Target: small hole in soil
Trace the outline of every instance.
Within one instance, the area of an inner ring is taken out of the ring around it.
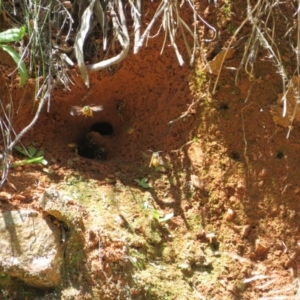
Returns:
[[[113,133],[113,127],[110,123],[106,122],[98,122],[94,124],[93,124],[90,130],[91,131],[97,132],[102,135],[112,135]]]
[[[103,141],[103,136],[112,135],[113,133],[113,126],[108,122],[97,122],[91,126],[90,132],[86,134],[84,138],[78,143],[78,154],[83,157],[98,160],[107,160],[108,154],[108,150]]]
[[[284,153],[280,151],[278,153],[277,151],[276,158],[281,159],[284,157]]]
[[[238,152],[234,152],[234,151],[230,153],[229,157],[234,160],[237,161],[241,160],[240,159],[240,156]]]
[[[100,144],[92,137],[88,134],[78,143],[78,155],[82,156],[83,157],[98,160],[107,160],[108,153],[108,149],[104,145]]]
[[[219,110],[228,110],[229,109],[229,105],[226,103],[221,103],[219,106]]]

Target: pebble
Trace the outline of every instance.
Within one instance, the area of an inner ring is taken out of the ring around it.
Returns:
[[[237,198],[235,196],[231,196],[229,199],[229,202],[233,204],[237,202]]]
[[[262,169],[259,174],[260,177],[266,177],[267,175],[267,170],[266,169]]]
[[[0,192],[0,201],[7,201],[11,199],[11,195],[5,192]]]
[[[120,216],[116,216],[115,219],[115,221],[119,226],[124,227],[125,223],[124,219]]]
[[[250,234],[251,226],[252,225],[245,225],[242,230],[241,234],[243,238],[245,238]]]
[[[233,221],[233,220],[235,217],[235,213],[230,207],[227,211],[226,218],[227,221]]]
[[[25,201],[27,199],[26,196],[25,196],[21,194],[18,194],[14,196],[14,199],[21,201]]]
[[[257,256],[261,256],[265,254],[266,254],[269,249],[266,245],[261,242],[260,239],[256,239],[255,244],[255,255]]]

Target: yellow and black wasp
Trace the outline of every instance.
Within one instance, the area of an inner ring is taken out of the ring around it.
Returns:
[[[162,158],[159,153],[163,151],[158,151],[154,152],[151,150],[148,151],[152,152],[151,158],[149,166],[150,167],[152,166],[156,168],[163,165],[164,164]]]
[[[121,100],[121,101],[118,102],[116,106],[117,115],[119,116],[122,122],[123,122],[123,116],[122,114],[124,110],[125,104],[125,102]]]
[[[93,106],[87,105],[82,107],[78,106],[71,106],[70,114],[73,116],[77,116],[82,115],[86,117],[93,117],[93,112],[96,112],[104,110],[102,105]]]

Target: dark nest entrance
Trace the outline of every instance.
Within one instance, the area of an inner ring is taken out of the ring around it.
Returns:
[[[97,122],[91,126],[90,131],[82,138],[78,144],[78,154],[83,157],[92,159],[101,160],[107,160],[109,152],[108,148],[103,137],[104,136],[108,136],[113,134],[113,126],[108,122]]]

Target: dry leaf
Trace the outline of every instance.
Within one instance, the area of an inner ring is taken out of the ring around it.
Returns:
[[[215,56],[213,60],[209,62],[210,69],[208,66],[207,66],[204,71],[208,73],[211,73],[217,76],[219,71],[222,66],[222,62],[230,58],[234,55],[235,51],[235,49],[234,48],[230,48],[228,49],[222,50]]]
[[[291,81],[287,91],[286,94],[286,113],[284,117],[283,116],[283,104],[282,97],[283,99],[283,94],[278,94],[277,104],[276,105],[272,105],[270,111],[273,120],[276,125],[280,125],[287,128],[291,125],[291,121],[297,121],[300,122],[300,111],[298,108],[297,104],[297,100],[295,97],[295,92],[293,91],[297,91],[299,78],[298,79],[295,75]],[[292,119],[294,115],[294,119],[292,120]]]

